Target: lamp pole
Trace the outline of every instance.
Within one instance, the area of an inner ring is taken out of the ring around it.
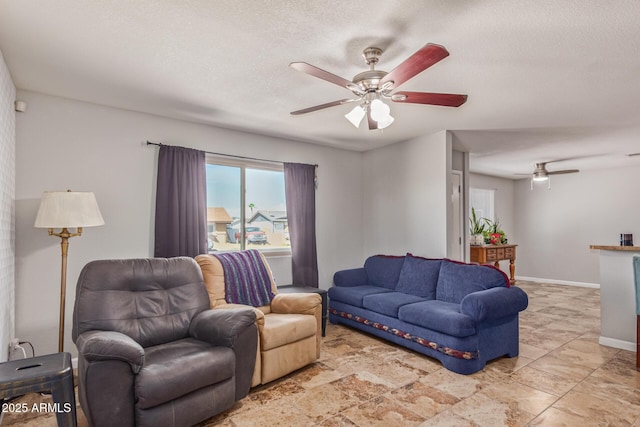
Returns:
[[[68,252],[68,241],[70,237],[79,236],[82,234],[82,227],[78,227],[76,233],[70,233],[66,227],[61,229],[61,233],[55,233],[53,228],[48,228],[48,234],[51,236],[56,236],[61,238],[61,251],[62,255],[61,264],[61,282],[60,299],[59,330],[58,351],[63,353],[64,345],[64,335],[65,313],[66,291],[67,256]]]

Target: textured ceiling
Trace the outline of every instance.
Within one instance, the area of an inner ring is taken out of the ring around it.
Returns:
[[[0,2],[0,47],[17,88],[196,122],[362,151],[445,129],[454,131],[456,148],[470,152],[472,171],[517,178],[519,173],[531,172],[536,162],[567,158],[548,167],[585,169],[640,164],[640,156],[630,159],[626,154],[640,152],[640,0],[547,0],[333,1],[91,0],[28,1],[4,0]],[[304,61],[348,79],[367,68],[360,54],[365,47],[376,46],[384,50],[377,68],[389,71],[428,42],[445,46],[451,55],[403,85],[402,90],[469,94],[468,102],[459,108],[391,103],[395,123],[382,132],[355,128],[342,116],[354,107],[346,104],[301,116],[290,116],[290,111],[349,97],[350,91],[288,68],[291,61]]]

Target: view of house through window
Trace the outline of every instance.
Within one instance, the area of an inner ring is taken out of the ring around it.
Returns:
[[[281,167],[249,163],[228,162],[210,158],[206,167],[207,183],[207,214],[209,245],[209,251],[224,251],[254,248],[267,251],[274,250],[290,250],[290,244],[287,223],[286,205],[284,181],[284,173]]]

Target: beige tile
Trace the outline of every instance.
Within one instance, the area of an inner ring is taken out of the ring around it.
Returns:
[[[231,421],[231,426],[253,427],[276,426],[288,427],[293,426],[311,426],[316,424],[323,419],[320,417],[313,417],[300,413],[294,408],[283,405],[278,405],[263,409],[244,412],[240,414],[231,414],[230,419],[225,421]]]
[[[441,362],[438,360],[413,351],[407,350],[394,357],[399,360],[403,363],[416,369],[425,374],[432,373],[436,371],[444,368]]]
[[[363,371],[356,374],[353,374],[332,382],[331,385],[344,394],[348,395],[359,402],[366,401],[390,391],[393,387],[389,385],[387,381],[366,371]]]
[[[562,377],[543,371],[531,367],[531,363],[529,365],[512,374],[511,378],[517,382],[547,393],[556,396],[561,396],[569,391],[579,382],[577,381]]]
[[[520,356],[535,360],[547,354],[551,350],[536,347],[532,345],[522,342],[520,342],[519,349],[519,356]]]
[[[519,383],[514,381],[510,382],[506,381],[501,383],[488,386],[479,393],[488,397],[493,400],[501,402],[506,404],[513,408],[532,414],[538,414],[542,412],[558,400],[557,396],[536,389]]]
[[[316,425],[320,427],[351,427],[358,426],[342,414],[338,414],[338,415],[325,419],[320,422]]]
[[[252,391],[243,401],[251,404],[254,406],[265,406],[275,401],[280,400],[286,397],[294,395],[305,393],[305,388],[301,386],[295,378],[291,377],[286,377],[272,382],[267,385],[260,386],[253,389]]]
[[[435,416],[437,414],[448,409],[461,400],[453,395],[424,383],[417,381],[394,390],[387,394],[389,398],[397,402],[413,412],[426,418]]]
[[[597,342],[591,342],[581,339],[577,339],[567,343],[550,353],[550,355],[566,361],[593,369],[597,368],[604,364],[613,358],[620,350],[599,345]]]
[[[618,355],[594,371],[592,377],[602,379],[600,380],[615,382],[640,389],[640,371],[637,371],[635,365],[635,353],[621,351]]]
[[[552,352],[532,362],[528,366],[533,368],[578,382],[582,380],[592,373],[595,368],[585,366],[575,363],[571,357],[564,355]]]
[[[344,392],[332,382],[309,390],[286,401],[281,401],[277,402],[278,406],[295,406],[299,412],[315,419],[326,419],[337,415],[341,412],[359,403],[358,399],[352,397]],[[260,413],[256,412],[256,416],[260,417]]]
[[[381,355],[378,357],[379,363],[371,363],[370,359],[361,357],[344,359],[336,366],[334,373],[342,377],[352,375],[360,375],[364,373],[369,373],[381,380],[389,387],[394,388],[402,386],[413,382],[435,370],[433,363],[421,363],[427,370],[416,367],[417,363],[405,363],[405,360],[399,355],[393,354]]]
[[[625,425],[631,425],[640,415],[640,407],[619,402],[614,399],[605,398],[598,395],[578,392],[572,390],[556,402],[553,407],[568,414],[577,416],[592,421],[598,421],[602,425],[620,426]]]
[[[321,362],[317,362],[309,366],[299,370],[290,375],[301,387],[308,389],[316,387],[320,385],[325,384],[340,378],[344,375]]]
[[[612,407],[619,405],[637,411],[640,417],[640,389],[636,387],[614,381],[608,378],[601,378],[590,376],[575,387],[572,391],[595,396],[610,403]]]
[[[480,427],[474,420],[469,420],[462,417],[450,411],[445,411],[421,423],[418,427]]]
[[[357,406],[350,408],[342,414],[359,426],[383,427],[394,426],[404,426],[408,427],[417,425],[424,421],[424,417],[418,415],[407,408],[401,405],[396,401],[380,396]]]
[[[462,375],[443,369],[426,376],[419,381],[431,386],[459,399],[464,399],[472,395],[482,388],[485,385],[482,379],[467,375]]]
[[[534,427],[538,426],[543,427],[587,427],[596,426],[600,427],[607,424],[601,424],[597,421],[592,419],[584,419],[580,416],[567,413],[553,407],[547,410],[538,416],[532,421],[529,424],[530,427]]]
[[[454,406],[451,411],[467,421],[472,421],[480,426],[492,427],[505,426],[511,427],[524,426],[530,421],[535,418],[535,414],[532,414],[525,411],[516,404],[505,403],[487,396],[482,391],[462,401]]]

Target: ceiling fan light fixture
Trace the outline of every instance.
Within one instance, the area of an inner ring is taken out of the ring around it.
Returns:
[[[387,127],[393,123],[395,119],[390,115],[388,115],[386,119],[381,121],[377,121],[378,125],[378,129],[381,130]]]
[[[545,167],[545,163],[536,163],[535,166],[532,176],[532,181],[540,182],[541,181],[545,181],[549,179],[549,176],[547,171]]]
[[[371,103],[371,118],[378,122],[386,122],[390,116],[390,107],[379,99],[374,99]]]
[[[355,106],[350,112],[345,115],[345,117],[354,127],[359,128],[359,126],[366,113],[365,114],[365,109],[360,105]]]

